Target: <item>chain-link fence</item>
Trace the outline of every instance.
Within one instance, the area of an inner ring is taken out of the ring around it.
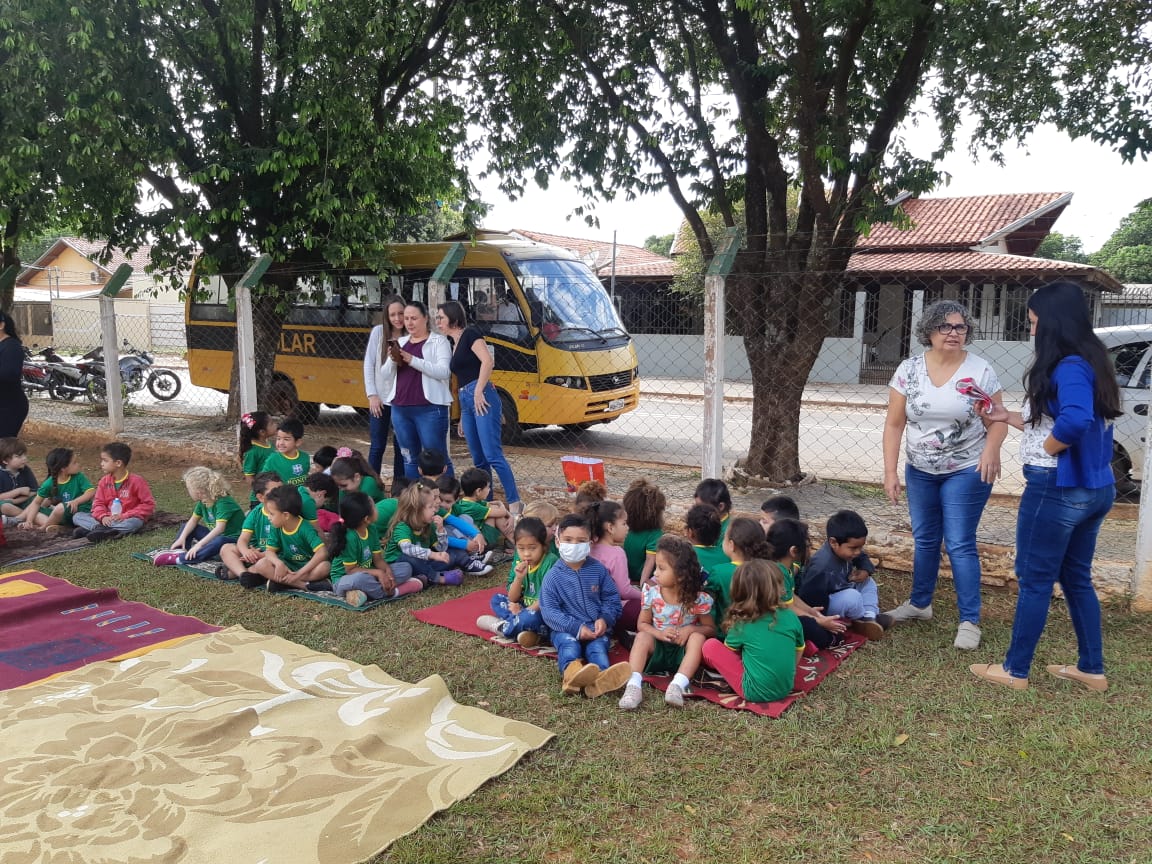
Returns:
[[[710,347],[704,340],[706,297],[651,283],[619,283],[612,298],[594,277],[521,264],[516,272],[462,265],[436,292],[430,267],[410,266],[389,278],[365,272],[300,273],[295,306],[257,303],[253,334],[258,353],[272,364],[272,380],[259,394],[261,408],[305,421],[310,448],[330,443],[369,449],[364,364],[371,328],[381,320],[387,297],[459,299],[490,349],[504,416],[504,443],[510,448],[686,467],[701,466]],[[1116,424],[1116,471],[1120,495],[1131,495],[1142,474],[1152,361],[1152,286],[1121,286],[1084,264],[1062,269],[1047,261],[1014,273],[1023,258],[988,255],[988,272],[920,272],[883,254],[832,274],[734,274],[727,279],[725,334],[716,350],[723,355],[722,462],[728,472],[738,463],[771,479],[881,484],[888,384],[901,361],[924,350],[917,332],[925,309],[939,299],[957,300],[967,307],[974,329],[968,350],[992,365],[1010,409],[1021,407],[1023,376],[1032,355],[1026,304],[1032,290],[1060,277],[1081,283],[1095,320],[1103,330],[1123,390],[1127,412]],[[229,278],[206,280],[188,309],[116,300],[118,335],[133,373],[124,375],[130,413],[149,417],[184,416],[224,418],[235,386],[236,315]],[[38,357],[53,383],[33,393],[55,416],[93,410],[93,373],[81,357],[100,343],[99,313],[94,301],[55,301],[52,310],[54,358]],[[1022,487],[1017,432],[1011,432],[1002,449],[1002,477],[994,490],[1016,495]],[[995,538],[1011,543],[1011,524],[998,526]]]

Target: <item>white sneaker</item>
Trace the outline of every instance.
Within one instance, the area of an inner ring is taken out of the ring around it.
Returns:
[[[639,708],[643,699],[642,687],[630,683],[626,687],[623,695],[618,704],[621,709],[626,710],[635,710]]]
[[[494,615],[481,615],[476,620],[476,625],[480,630],[503,636],[505,628],[505,621]]]
[[[684,706],[684,690],[678,685],[672,682],[668,687],[665,693],[664,701],[668,706],[680,708]]]
[[[907,601],[886,613],[892,618],[894,622],[900,622],[912,620],[931,620],[933,616],[933,612],[931,604],[923,608],[914,606],[911,602]]]
[[[979,647],[981,639],[981,631],[980,627],[973,623],[965,621],[960,623],[954,642],[954,647],[961,650],[974,650]]]

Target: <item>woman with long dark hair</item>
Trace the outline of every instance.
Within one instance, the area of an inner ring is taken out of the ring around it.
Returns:
[[[8,313],[0,312],[0,438],[15,438],[19,436],[22,426],[28,416],[29,406],[27,396],[23,389],[22,381],[24,354],[22,345],[15,322]]]
[[[1106,690],[1100,605],[1090,575],[1099,529],[1116,496],[1111,463],[1113,448],[1112,420],[1122,413],[1120,392],[1106,350],[1092,329],[1088,308],[1080,286],[1058,282],[1036,291],[1027,304],[1035,342],[1035,357],[1024,379],[1026,397],[1023,411],[1017,414],[994,404],[987,414],[988,422],[1006,422],[1022,431],[1021,452],[1026,485],[1018,510],[1015,569],[1019,590],[1010,646],[1002,664],[974,664],[969,669],[981,679],[1020,690],[1026,689],[1034,652],[1047,620],[1054,583],[1060,583],[1078,642],[1079,656],[1076,665],[1049,665],[1046,670],[1055,677],[1076,681],[1092,691]]]
[[[405,300],[397,294],[385,299],[380,323],[372,329],[364,359],[364,379],[366,394],[369,400],[369,419],[370,443],[368,461],[374,471],[379,475],[392,424],[391,419],[391,405],[385,401],[388,387],[383,374],[383,368],[387,362],[390,345],[406,335],[404,324]],[[404,464],[395,434],[393,434],[393,480],[404,475]]]

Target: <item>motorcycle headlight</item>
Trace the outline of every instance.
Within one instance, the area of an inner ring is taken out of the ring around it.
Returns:
[[[550,376],[545,379],[545,383],[570,389],[582,390],[589,389],[586,378],[579,376]]]

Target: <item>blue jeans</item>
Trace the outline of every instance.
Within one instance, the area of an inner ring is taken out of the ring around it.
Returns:
[[[382,412],[380,417],[369,414],[370,446],[368,456],[369,465],[379,474],[382,466],[383,455],[386,448],[390,432],[392,428],[391,413],[391,407],[387,405],[382,405]],[[393,448],[393,477],[399,477],[404,475],[404,464],[397,438],[393,432],[392,436]]]
[[[824,614],[854,620],[862,618],[875,618],[879,612],[878,599],[878,587],[871,577],[862,582],[856,583],[855,587],[847,588],[830,595],[827,609]]]
[[[521,632],[528,631],[534,632],[544,637],[548,637],[549,629],[545,623],[539,610],[531,610],[522,606],[520,613],[512,613],[509,608],[508,594],[498,593],[491,598],[490,606],[494,614],[507,623],[503,635],[514,640]]]
[[[979,624],[981,609],[981,568],[976,543],[976,530],[993,486],[983,481],[975,466],[946,474],[931,474],[907,465],[905,478],[914,542],[913,581],[910,602],[921,609],[931,604],[937,584],[941,557],[941,541],[945,545],[951,564],[960,620]]]
[[[459,390],[460,423],[475,466],[497,476],[504,490],[507,502],[511,504],[520,500],[512,469],[503,453],[501,437],[502,423],[502,402],[495,387],[489,382],[483,392],[489,408],[483,416],[475,413],[474,395],[477,382],[471,382]],[[494,490],[490,488],[488,499],[492,500]]]
[[[124,535],[138,532],[144,528],[145,521],[138,517],[124,518],[110,528]],[[105,527],[89,512],[80,512],[73,514],[73,526],[90,531]]]
[[[1046,624],[1054,583],[1060,581],[1079,648],[1078,670],[1090,674],[1104,674],[1100,604],[1091,580],[1091,566],[1100,527],[1114,500],[1114,485],[1093,489],[1057,486],[1056,469],[1024,466],[1026,485],[1020,504],[1017,523],[1015,571],[1018,579],[1019,591],[1010,644],[1003,666],[1014,677],[1027,678],[1037,644]]]
[[[369,600],[380,600],[388,596],[376,577],[364,571],[355,571],[344,575],[335,584],[334,589],[335,593],[342,597],[350,590],[361,590]]]
[[[418,558],[401,553],[397,562],[392,564],[393,574],[396,581],[407,581],[397,576],[397,563],[406,565],[411,569],[399,571],[406,576],[410,573],[411,577],[420,580],[426,587],[434,576],[439,573],[455,569],[462,569],[469,561],[471,556],[467,553],[457,549],[449,549],[450,562],[446,562]]]
[[[434,449],[444,453],[447,458],[446,473],[454,476],[454,467],[448,454],[449,407],[440,405],[402,406],[393,405],[391,409],[391,420],[394,433],[399,444],[404,465],[404,475],[413,480],[419,479],[418,460],[421,449]]]
[[[218,556],[224,545],[235,544],[239,537],[219,535],[211,541],[205,544],[198,550],[196,558],[192,559],[193,563],[206,561]],[[199,523],[185,541],[185,549],[188,549],[210,533],[210,529]],[[181,553],[178,560],[180,564],[188,563],[185,553]]]
[[[608,653],[609,639],[607,635],[585,642],[565,632],[559,631],[553,631],[551,635],[552,642],[557,651],[557,663],[562,674],[568,664],[575,660],[585,660],[603,670],[609,667]]]

